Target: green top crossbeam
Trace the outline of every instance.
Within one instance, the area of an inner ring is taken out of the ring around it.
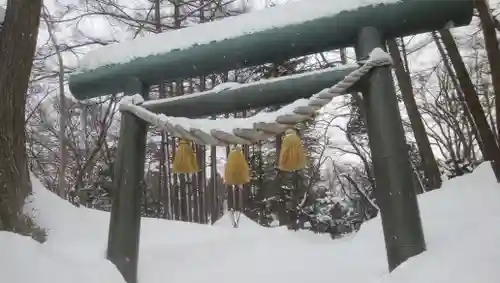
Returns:
[[[287,59],[354,45],[360,29],[367,26],[376,27],[385,38],[411,35],[443,28],[451,23],[456,27],[469,24],[472,18],[473,0],[372,0],[374,5],[360,5],[348,4],[358,0],[316,0],[314,1],[301,1],[218,21],[196,25],[178,30],[104,47],[93,52],[83,61],[87,64],[78,72],[70,76],[69,85],[72,94],[78,99],[85,99],[127,91],[132,82],[138,81],[150,85],[158,84],[163,81],[169,81],[220,72],[272,62],[279,62]],[[223,38],[217,34],[236,26],[243,26],[253,21],[258,28],[244,30],[241,34],[229,34]],[[286,17],[299,18],[295,21],[261,24],[268,19],[283,17],[288,11],[293,11],[297,14],[286,14]],[[187,40],[183,37],[193,38],[201,31],[199,42]],[[310,9],[319,10],[317,5],[328,12],[313,14]],[[306,16],[301,17],[299,7]],[[337,5],[339,8],[328,11]],[[162,50],[161,44],[167,45]]]

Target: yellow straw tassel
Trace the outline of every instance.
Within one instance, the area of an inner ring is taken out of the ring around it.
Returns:
[[[242,151],[239,147],[234,147],[228,155],[224,173],[224,180],[225,184],[230,185],[242,185],[250,182],[250,178],[249,167],[244,155]]]
[[[295,130],[289,129],[283,139],[280,152],[278,169],[284,171],[291,172],[299,170],[305,168],[306,164],[306,158],[305,154],[300,138]]]
[[[189,142],[185,140],[181,140],[179,145],[176,151],[172,167],[174,173],[185,173],[185,174],[198,172],[199,168],[196,160],[196,156]]]

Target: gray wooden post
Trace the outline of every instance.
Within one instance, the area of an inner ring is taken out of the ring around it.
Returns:
[[[122,112],[120,128],[120,135],[117,152],[117,156],[114,167],[115,169],[113,183],[113,199],[111,211],[108,241],[107,258],[115,264],[124,277],[127,283],[137,283],[137,275],[138,258],[141,218],[141,208],[146,144],[147,124],[139,118],[128,112]],[[146,98],[149,92],[149,87],[143,86],[141,93]]]
[[[378,67],[371,71],[367,78],[364,88],[364,101],[367,118],[367,125],[376,186],[375,193],[377,203],[380,208],[388,261],[390,272],[409,258],[422,252],[426,249],[418,205],[413,181],[411,164],[410,163],[396,95],[391,74],[391,68],[387,67]],[[374,48],[384,48],[382,37],[375,27],[365,27],[360,31],[356,48],[356,52],[359,59],[366,58]]]

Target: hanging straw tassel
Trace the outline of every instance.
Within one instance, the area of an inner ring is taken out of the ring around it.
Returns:
[[[306,164],[306,158],[304,150],[299,136],[298,135],[296,130],[292,129],[288,129],[285,133],[285,137],[283,139],[280,152],[278,169],[284,171],[291,172],[299,170],[305,168]]]
[[[225,184],[230,185],[242,185],[250,182],[250,178],[249,167],[241,148],[235,146],[228,155],[224,173],[224,180]]]
[[[190,143],[186,140],[180,140],[180,143],[176,151],[172,167],[174,173],[184,173],[186,174],[198,172],[199,170],[198,164],[197,164],[195,152],[194,152]]]

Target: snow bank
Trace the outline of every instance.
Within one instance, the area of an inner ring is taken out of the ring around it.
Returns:
[[[123,283],[123,279],[121,275],[114,267],[112,263],[104,260],[91,260],[76,256],[69,256],[54,250],[49,246],[40,244],[28,237],[20,236],[12,233],[0,231],[0,281],[7,283],[30,283],[34,282],[43,283],[86,283],[90,282],[95,283]]]
[[[496,248],[500,239],[500,228],[498,224],[500,220],[500,214],[498,209],[500,205],[500,187],[496,182],[489,165],[483,163],[472,175],[456,178],[445,183],[445,189],[428,193],[421,199],[423,220],[428,248],[427,252],[410,260],[401,266],[388,276],[384,277],[380,282],[387,283],[395,283],[402,282],[406,283],[437,282],[471,283],[478,282],[500,282],[500,271],[498,267],[500,263],[500,249]]]
[[[239,217],[235,214],[234,218],[236,218],[238,223],[238,227],[245,229],[246,231],[251,230],[255,231],[260,232],[263,230],[270,230],[269,228],[265,228],[246,216],[245,214],[240,214]],[[234,228],[233,225],[233,219],[231,213],[232,212],[226,212],[220,219],[216,221],[213,225],[217,227],[223,227],[227,228],[229,227]]]
[[[329,234],[318,234],[308,230],[289,231],[285,226],[268,228],[260,225],[242,213],[239,217],[238,224],[238,229],[234,229],[231,213],[227,212],[216,222],[213,224],[214,226],[226,229],[231,228],[237,231],[241,231],[245,234],[254,233],[260,234],[261,237],[265,233],[269,233],[268,235],[272,237],[277,237],[278,242],[279,241],[283,240],[283,237],[287,237],[290,240],[308,241],[309,244],[315,244],[320,243],[327,242],[331,243],[332,239]]]
[[[217,224],[210,226],[143,218],[139,272],[139,283],[171,282],[196,283],[213,280],[222,283],[249,283],[274,281],[292,283],[313,282],[317,283],[337,281],[355,283],[445,283],[487,283],[500,282],[500,249],[496,248],[500,237],[500,212],[500,187],[496,183],[488,164],[482,164],[474,173],[446,182],[443,189],[425,194],[419,198],[428,251],[407,261],[392,273],[388,274],[380,218],[364,223],[359,233],[335,241],[306,232],[293,233],[280,228],[263,228],[241,215],[239,229],[232,228],[231,219],[226,215]],[[33,177],[34,197],[28,208],[34,209],[37,223],[48,229],[48,241],[44,244],[39,244],[28,238],[5,232],[0,233],[0,281],[11,283],[89,283],[125,283],[114,267],[104,256],[109,217],[108,213],[74,207],[49,192]]]

